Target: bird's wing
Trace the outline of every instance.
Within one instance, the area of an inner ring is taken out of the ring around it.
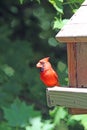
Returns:
[[[60,85],[59,82],[58,74],[53,70],[53,71],[55,78],[58,82],[57,86],[58,85],[59,86]]]

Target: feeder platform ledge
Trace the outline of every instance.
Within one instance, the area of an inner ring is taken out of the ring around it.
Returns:
[[[47,103],[49,107],[56,106],[64,106],[68,108],[76,108],[87,109],[87,88],[75,88],[61,87],[56,87],[56,86],[52,88],[47,88],[46,92],[47,96]]]

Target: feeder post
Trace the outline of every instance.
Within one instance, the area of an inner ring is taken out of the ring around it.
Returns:
[[[87,17],[86,19],[87,13],[87,0],[85,0],[85,1],[77,11],[71,18],[67,24],[60,30],[56,36],[57,40],[60,42],[67,43],[67,49],[68,65],[68,71],[69,83],[69,87],[76,88],[83,88],[81,89],[87,88]],[[87,109],[69,108],[71,109],[69,109],[72,114],[82,114],[87,113]]]

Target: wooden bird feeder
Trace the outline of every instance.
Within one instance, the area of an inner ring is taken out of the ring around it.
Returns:
[[[68,108],[69,108],[70,113],[75,114],[87,114],[87,16],[87,0],[85,0],[85,1],[77,11],[71,18],[67,24],[60,30],[56,36],[57,40],[60,42],[66,43],[67,45],[67,50],[68,64],[68,68],[69,86],[67,87],[59,87],[47,88],[47,102],[49,107],[58,105],[67,107]]]

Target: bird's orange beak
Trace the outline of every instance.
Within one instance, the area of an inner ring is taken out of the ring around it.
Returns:
[[[43,66],[39,63],[37,63],[36,66],[37,68],[41,68]]]

